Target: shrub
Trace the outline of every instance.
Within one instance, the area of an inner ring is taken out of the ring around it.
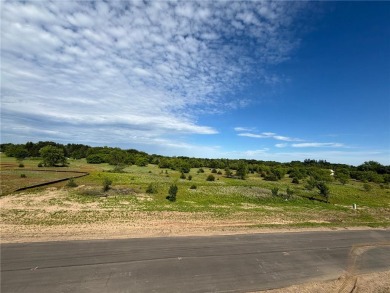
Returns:
[[[153,194],[159,193],[158,192],[158,187],[157,183],[152,182],[152,183],[149,184],[146,190],[146,193]]]
[[[20,177],[22,178],[26,178],[27,176],[25,174],[21,174]]]
[[[328,201],[330,192],[329,188],[324,182],[321,182],[317,183],[317,188],[319,189],[320,195],[321,195],[326,198],[327,202]]]
[[[295,176],[292,180],[292,183],[295,184],[299,184],[300,183],[298,178],[296,177]]]
[[[207,176],[209,177],[206,178],[207,181],[215,181],[215,177],[211,174]]]
[[[43,167],[43,163],[40,162],[37,166],[39,167]]]
[[[197,189],[197,187],[194,183],[193,185],[191,185],[190,189]]]
[[[271,189],[271,191],[272,195],[276,197],[277,195],[278,197],[278,194],[279,188],[275,187]]]
[[[189,181],[193,180],[192,179],[192,175],[189,175],[188,178]]]
[[[291,197],[293,195],[294,191],[288,187],[286,191],[288,197]]]
[[[170,194],[165,198],[172,202],[175,202],[176,200],[176,196],[178,191],[178,187],[175,185],[171,185],[168,192]]]
[[[278,181],[279,179],[277,175],[273,173],[269,173],[271,174],[267,174],[264,178],[265,180],[270,181]]]
[[[310,177],[307,181],[307,185],[306,183],[305,187],[307,190],[311,190],[315,188],[317,184],[317,181],[312,177]]]
[[[180,178],[182,179],[186,179],[186,177],[184,173],[185,172],[182,172]]]
[[[75,182],[73,178],[71,178],[68,182],[66,186],[69,187],[77,187],[78,186],[76,182]]]
[[[125,165],[115,165],[113,169],[111,170],[109,170],[109,172],[116,173],[125,173],[124,169],[125,167]]]
[[[19,168],[23,168],[24,166],[23,162],[22,164],[21,162],[18,166]]]
[[[217,171],[214,167],[211,172],[212,173],[216,174],[217,172]]]
[[[110,187],[112,183],[112,180],[108,178],[104,178],[103,183],[103,190],[104,192],[108,191],[111,187]]]
[[[370,184],[366,183],[363,184],[363,189],[368,192],[369,191],[373,190],[372,189],[372,186]]]
[[[201,169],[198,169],[197,173],[204,173],[204,169],[203,168],[199,168]]]
[[[104,154],[92,154],[86,157],[86,159],[87,163],[92,164],[100,164],[105,162]]]
[[[220,170],[218,170],[217,174],[220,175],[222,175],[222,171]]]

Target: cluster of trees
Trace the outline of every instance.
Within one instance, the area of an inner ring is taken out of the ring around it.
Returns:
[[[291,178],[293,183],[299,183],[302,179],[312,178],[317,182],[328,182],[335,179],[344,184],[349,180],[353,179],[365,182],[386,183],[390,183],[390,166],[386,166],[374,161],[368,161],[356,167],[343,164],[333,164],[323,160],[317,160],[307,159],[303,161],[293,161],[289,163],[282,163],[270,161],[251,160],[194,158],[181,156],[177,157],[169,157],[154,154],[150,155],[144,152],[133,149],[123,150],[119,148],[107,147],[95,147],[79,144],[67,144],[65,145],[49,141],[43,142],[41,141],[36,143],[28,142],[25,144],[14,144],[8,143],[0,145],[0,151],[11,157],[21,160],[28,157],[42,157],[48,154],[57,154],[43,161],[45,165],[62,165],[66,164],[65,158],[72,158],[77,159],[86,158],[87,162],[93,164],[107,163],[117,166],[132,165],[145,166],[148,164],[156,164],[161,168],[166,168],[178,171],[184,173],[189,173],[191,168],[199,168],[206,167],[215,170],[224,170],[225,176],[245,179],[249,173],[258,174],[266,180],[277,181],[285,177],[286,173]],[[330,170],[335,171],[332,177]]]

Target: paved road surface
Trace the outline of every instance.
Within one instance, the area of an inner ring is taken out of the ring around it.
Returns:
[[[367,272],[390,270],[390,231],[370,230],[362,231],[307,232],[201,237],[183,237],[113,240],[56,242],[15,244],[1,244],[1,293],[12,292],[143,292],[243,292],[276,288],[309,281],[335,279],[353,263],[351,256],[359,256],[356,260],[356,271]],[[363,246],[351,253],[352,245],[363,245],[383,244],[380,246]]]

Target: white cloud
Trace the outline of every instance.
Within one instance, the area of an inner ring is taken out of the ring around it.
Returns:
[[[237,133],[238,136],[256,138],[271,138],[276,140],[285,141],[303,141],[302,139],[289,137],[285,136],[277,135],[276,133],[270,132],[263,132],[260,134],[259,134],[248,132]],[[239,127],[235,130],[239,132],[242,131],[248,131],[248,129],[246,128],[241,128]]]
[[[26,2],[6,1],[2,3],[1,37],[2,41],[1,100],[2,115],[7,118],[2,120],[2,131],[7,130],[7,137],[27,135],[19,130],[28,126],[37,139],[47,139],[45,134],[55,132],[57,140],[67,137],[62,129],[76,132],[82,133],[79,139],[85,141],[95,141],[98,132],[102,140],[122,141],[130,138],[141,131],[147,133],[146,137],[163,140],[174,134],[214,134],[218,132],[214,127],[197,124],[197,114],[214,113],[247,106],[250,102],[245,97],[229,101],[227,96],[243,86],[242,77],[256,72],[260,79],[277,81],[278,77],[266,72],[267,65],[279,63],[287,59],[297,44],[291,32],[291,20],[302,8],[302,3],[255,1],[251,2],[199,1],[184,2],[142,1],[81,2],[71,1],[36,1]],[[243,35],[250,40],[251,47],[242,42]]]
[[[327,142],[323,143],[315,142],[309,142],[307,143],[296,143],[291,145],[292,147],[299,148],[312,148],[325,147],[329,147],[336,148],[345,147],[345,145],[341,143]]]

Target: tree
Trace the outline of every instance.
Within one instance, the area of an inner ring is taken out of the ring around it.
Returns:
[[[170,186],[169,191],[169,195],[165,198],[172,202],[175,202],[176,201],[176,197],[178,190],[178,189],[177,185],[174,184]]]
[[[116,149],[112,151],[111,151],[108,157],[108,163],[111,165],[125,165],[126,157],[127,157],[127,153],[121,150],[117,149]]]
[[[320,195],[322,195],[327,201],[328,203],[329,201],[329,196],[330,192],[329,188],[326,184],[325,182],[318,182],[317,185],[318,190],[319,188]]]
[[[66,165],[66,159],[64,154],[64,150],[61,148],[50,145],[44,146],[46,147],[41,148],[39,152],[43,160],[43,164],[50,167],[53,166],[61,165],[62,166]]]
[[[244,161],[240,160],[238,164],[238,168],[237,169],[236,174],[239,178],[244,180],[246,177],[248,173],[248,164]]]

